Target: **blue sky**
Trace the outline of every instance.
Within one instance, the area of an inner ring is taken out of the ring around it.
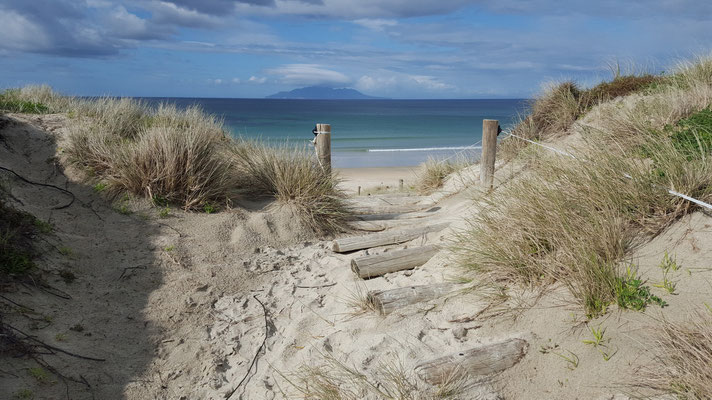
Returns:
[[[528,97],[536,93],[544,82],[573,79],[586,87],[610,76],[610,62],[658,73],[669,68],[678,60],[709,52],[712,46],[712,0],[683,0],[351,0],[0,0],[0,87],[14,87],[32,83],[48,83],[61,92],[76,95],[216,97],[262,97],[280,91],[313,85],[352,87],[370,95],[397,98],[505,98]]]

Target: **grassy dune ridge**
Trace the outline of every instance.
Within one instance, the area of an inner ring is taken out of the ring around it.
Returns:
[[[59,95],[47,86],[30,86],[19,89],[7,90],[0,95],[0,108],[10,112],[65,113],[69,116],[68,134],[64,149],[70,162],[86,171],[88,180],[94,181],[106,188],[106,193],[114,196],[125,193],[148,197],[158,205],[175,204],[187,210],[214,209],[231,205],[233,200],[246,196],[275,199],[278,203],[295,205],[305,223],[319,233],[337,232],[346,229],[350,211],[345,202],[343,193],[337,187],[337,178],[324,172],[314,161],[313,153],[286,148],[272,148],[257,142],[231,138],[221,120],[195,106],[182,109],[170,104],[162,104],[152,109],[144,101],[128,98],[111,98],[79,99]]]
[[[636,273],[636,266],[629,257],[636,246],[645,243],[681,217],[700,207],[666,192],[670,189],[712,203],[712,56],[680,64],[671,75],[656,77],[618,77],[593,89],[617,86],[616,81],[638,82],[631,91],[615,92],[631,96],[618,101],[602,101],[594,106],[581,100],[587,97],[570,82],[552,86],[535,100],[530,115],[522,119],[513,132],[536,141],[574,134],[578,137],[573,159],[552,153],[514,138],[505,140],[503,146],[509,157],[527,165],[528,176],[492,193],[481,213],[468,221],[468,228],[461,232],[453,246],[461,265],[475,273],[476,278],[497,286],[543,288],[553,284],[561,284],[568,288],[589,319],[605,315],[614,304],[620,309],[644,310],[648,306],[666,306]],[[706,342],[712,335],[712,326],[709,322],[712,310],[707,309],[698,322],[677,326],[663,322],[658,332],[659,365],[651,366],[645,385],[695,399],[710,398],[712,350]],[[589,112],[592,116],[583,124],[574,124]]]

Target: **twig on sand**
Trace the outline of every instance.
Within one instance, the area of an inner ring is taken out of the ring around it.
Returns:
[[[67,204],[60,206],[58,206],[51,208],[57,210],[67,208],[73,204],[76,198],[74,194],[67,190],[54,185],[35,182],[29,180],[18,174],[18,173],[11,169],[0,166],[0,170],[3,170],[11,173],[21,180],[27,183],[32,185],[48,187],[53,188],[66,194],[71,196],[71,200]]]
[[[266,342],[269,332],[268,312],[264,304],[259,299],[256,294],[252,297],[262,306],[264,314],[265,329],[264,336],[262,343],[255,354],[249,367],[245,375],[242,379],[237,385],[230,393],[225,396],[225,399],[230,399],[238,389],[247,379],[260,354],[264,348],[266,344]]]
[[[331,282],[333,283],[329,283],[321,285],[310,286],[296,285],[296,288],[308,289],[313,288],[322,288],[335,286],[337,283],[335,282]]]
[[[57,351],[73,357],[93,361],[106,361],[106,359],[90,357],[81,355],[67,351],[57,347],[47,344],[24,332],[6,323],[2,323],[2,326],[6,327],[24,336],[24,338],[34,342],[48,350],[53,351]]]

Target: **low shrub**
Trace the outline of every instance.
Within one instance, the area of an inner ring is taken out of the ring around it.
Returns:
[[[0,279],[6,279],[12,277],[22,276],[29,273],[34,269],[35,265],[33,261],[34,255],[34,251],[32,243],[32,238],[36,233],[35,219],[32,215],[18,211],[6,205],[2,199],[0,199]]]

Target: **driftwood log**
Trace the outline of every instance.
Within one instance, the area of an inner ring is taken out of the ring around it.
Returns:
[[[426,263],[429,260],[440,250],[436,245],[427,245],[425,246],[408,249],[392,251],[377,255],[371,255],[352,259],[351,264],[352,269],[361,279],[367,279],[383,275],[387,273],[411,269]]]
[[[389,314],[398,309],[414,304],[439,298],[460,288],[460,285],[449,283],[443,283],[430,285],[412,286],[388,290],[382,290],[370,291],[367,296],[368,302],[380,313],[384,315]]]
[[[333,252],[340,253],[386,245],[402,243],[411,240],[415,239],[423,235],[428,233],[441,231],[447,227],[450,223],[442,223],[437,224],[394,231],[389,231],[366,235],[344,238],[335,240],[333,244]]]
[[[463,376],[473,377],[484,376],[500,372],[517,364],[526,354],[527,342],[522,339],[514,338],[502,342],[489,344],[476,347],[457,353],[435,359],[416,366],[415,370],[419,377],[431,385],[438,385]]]

